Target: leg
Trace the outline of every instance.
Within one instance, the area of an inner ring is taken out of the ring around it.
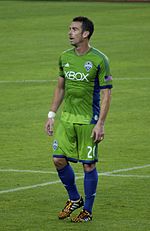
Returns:
[[[83,206],[83,200],[79,193],[78,192],[75,182],[75,177],[74,172],[72,168],[69,164],[65,158],[54,158],[54,163],[58,172],[58,175],[67,191],[69,196],[69,199],[68,199],[64,208],[58,215],[59,219],[64,219],[67,217],[69,217],[72,212],[77,209]]]
[[[98,151],[98,146],[91,137],[91,134],[94,126],[93,124],[91,125],[92,124],[88,125],[76,126],[76,128],[78,136],[78,142],[79,160],[83,162],[84,176],[84,184],[85,198],[85,202],[84,209],[90,213],[91,215],[95,196],[96,192],[97,184],[98,180],[98,176],[96,168],[96,163],[98,159],[97,155]]]
[[[97,184],[98,180],[98,176],[97,171],[95,165],[96,164],[83,164],[84,172],[85,173],[84,178],[84,183],[85,199],[85,203],[83,209],[79,214],[79,215],[73,218],[72,221],[75,222],[82,222],[91,221],[92,219],[92,209],[96,193]]]
[[[57,157],[53,158],[54,163],[58,173],[58,175],[63,184],[67,191],[69,196],[69,199],[73,201],[76,201],[80,199],[80,196],[77,189],[75,182],[75,175],[73,170],[71,166],[65,158],[55,158]]]
[[[94,126],[95,125],[92,124],[88,125],[76,125],[76,130],[78,137],[78,143],[79,161],[83,162],[84,176],[84,183],[85,201],[83,211],[71,221],[76,222],[88,221],[92,220],[92,210],[95,197],[96,193],[97,184],[98,180],[98,176],[96,168],[96,163],[98,160],[98,155],[97,157],[98,150],[98,146],[93,140],[91,137],[92,130]]]
[[[84,164],[83,166],[85,175],[84,176],[84,186],[85,196],[85,200],[84,209],[90,213],[91,215],[92,213],[92,209],[94,202],[94,198],[95,200],[97,186],[98,180],[98,174],[96,168],[96,164]]]

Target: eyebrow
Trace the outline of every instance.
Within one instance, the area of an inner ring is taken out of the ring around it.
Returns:
[[[75,29],[79,30],[79,28],[74,26],[72,28],[70,25],[69,29],[71,29],[75,30]]]

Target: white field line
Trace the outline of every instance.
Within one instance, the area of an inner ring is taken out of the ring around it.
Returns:
[[[41,187],[54,184],[60,183],[60,180],[57,181],[49,182],[48,182],[34,185],[21,187],[16,188],[12,189],[11,189],[0,191],[0,195],[1,194],[12,192],[20,191],[24,190],[31,189],[39,187]]]
[[[148,165],[138,166],[137,166],[130,168],[122,169],[114,170],[110,172],[106,172],[103,174],[107,175],[120,172],[125,172],[134,170],[141,169],[145,168],[150,167],[150,164],[146,164]]]
[[[27,170],[29,169],[25,170],[11,169],[0,169],[0,172],[13,172],[28,173],[35,173],[46,174],[50,174],[48,173],[53,174],[58,174],[56,173],[58,172],[54,171],[55,172],[51,171],[35,170]],[[131,171],[135,169],[139,169],[143,168],[150,167],[150,164],[149,164],[142,166],[138,166],[130,168],[122,169],[114,170],[110,172],[100,173],[99,174],[107,175],[115,173],[122,172]],[[75,174],[80,174],[80,175],[84,173],[77,173]]]
[[[52,80],[0,80],[0,83],[3,83],[1,84],[6,83],[44,83],[51,82],[55,82],[58,80],[56,79]]]
[[[132,77],[134,78],[128,77],[121,77],[123,78],[120,77],[116,78],[118,77],[112,79],[115,80],[120,80],[118,81],[123,80],[142,80],[140,81],[145,80],[150,80],[150,77],[140,77],[142,78],[138,77]]]
[[[46,174],[50,173],[51,174],[56,174],[56,172],[48,171],[34,170],[25,170],[11,169],[0,169],[0,172],[12,172],[27,173],[35,173]]]
[[[27,186],[15,188],[13,189],[4,190],[0,191],[0,194],[8,193],[13,192],[20,191],[24,190],[31,189],[39,187],[41,187],[49,185],[56,184],[62,182],[59,180],[55,181],[49,182],[33,185]],[[114,170],[110,172],[99,173],[99,175],[106,176],[121,176],[125,177],[125,175],[115,175],[114,173],[122,172],[133,171],[131,170],[142,169],[148,167],[150,167],[150,164],[146,164],[148,165],[139,166],[130,168],[122,169]],[[37,172],[37,171],[29,170],[28,169],[28,173],[30,171],[31,173],[33,172]],[[84,177],[82,176],[78,177],[75,178],[77,179],[81,179]],[[136,177],[137,176],[139,177],[139,175],[134,175],[130,175],[130,177],[132,176]],[[40,174],[40,172],[44,172],[46,171],[38,171]],[[140,176],[143,177],[150,177],[146,175],[147,176]],[[49,173],[49,172],[45,172],[47,173]],[[129,176],[127,175],[126,175],[127,177]],[[5,172],[7,171],[6,169]]]
[[[25,173],[31,173],[46,174],[52,174],[57,175],[57,171],[52,172],[54,171],[49,171],[35,170],[25,170],[11,169],[0,169],[0,172],[10,172]],[[76,173],[77,176],[78,174],[81,175],[84,173]]]
[[[104,176],[113,177],[126,177],[133,178],[131,177],[135,178],[133,177],[138,178],[150,178],[150,175],[133,175],[129,174],[131,175],[126,174],[128,175],[118,174],[107,174]]]
[[[44,83],[51,82],[55,82],[58,80],[56,79],[44,80],[40,79],[42,80],[0,80],[0,84],[13,83]],[[127,80],[131,81],[129,80],[141,80],[139,81],[146,80],[150,80],[150,77],[140,77],[142,78],[138,77],[133,77],[135,78],[127,77],[119,77],[117,78],[117,77],[112,79],[117,80],[121,81],[120,80],[122,81]]]

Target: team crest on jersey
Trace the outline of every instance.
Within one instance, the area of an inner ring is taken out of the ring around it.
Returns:
[[[91,71],[90,70],[93,66],[92,62],[91,61],[87,61],[84,66],[87,72]]]
[[[58,143],[57,140],[54,140],[53,144],[53,148],[54,152],[58,147]]]
[[[69,67],[69,63],[65,63],[67,64],[64,64],[64,67]]]

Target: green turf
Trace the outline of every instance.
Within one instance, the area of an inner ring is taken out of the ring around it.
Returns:
[[[0,231],[46,231],[50,230],[63,231],[79,230],[124,231],[149,231],[150,224],[149,219],[149,182],[150,176],[149,167],[141,168],[123,172],[117,172],[110,176],[100,176],[93,214],[93,221],[89,224],[72,224],[69,220],[61,221],[57,220],[57,213],[64,205],[67,196],[62,185],[58,183],[41,187],[26,189],[20,188],[59,180],[51,159],[51,139],[44,133],[44,126],[53,92],[56,82],[23,82],[23,80],[57,80],[58,70],[57,65],[59,54],[69,47],[67,35],[69,23],[74,16],[84,14],[95,21],[95,32],[92,39],[91,44],[98,48],[110,57],[112,73],[114,78],[114,85],[111,109],[107,119],[105,140],[100,146],[99,152],[100,160],[98,167],[99,173],[141,166],[149,165],[150,112],[149,101],[150,95],[149,86],[150,82],[149,47],[150,33],[149,35],[150,4],[132,3],[81,3],[69,2],[63,3],[43,1],[0,1],[0,110],[0,169],[50,171],[54,173],[0,171]],[[83,195],[83,179],[77,179],[79,190]],[[82,173],[82,165],[73,165],[77,173]],[[7,193],[2,191],[19,188],[21,190]]]

